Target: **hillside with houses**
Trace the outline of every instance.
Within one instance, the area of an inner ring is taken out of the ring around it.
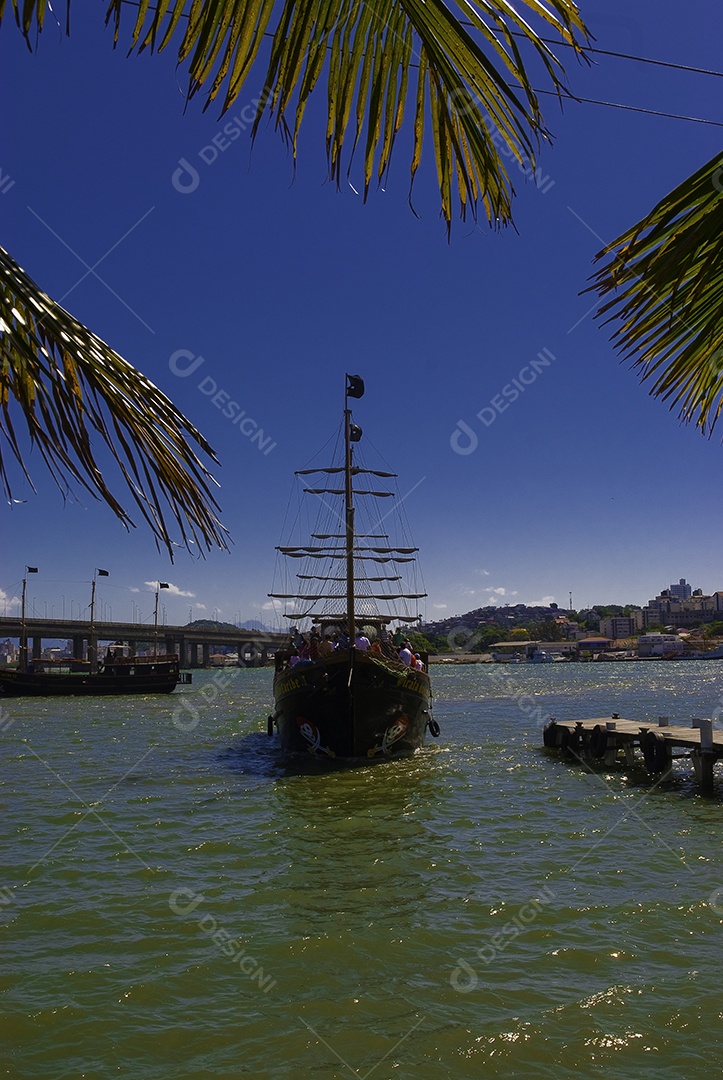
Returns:
[[[637,649],[641,655],[686,653],[705,642],[712,647],[716,638],[723,637],[723,590],[708,594],[680,579],[678,583],[662,590],[643,607],[632,605],[598,605],[582,610],[563,609],[553,602],[548,606],[528,606],[524,604],[480,607],[465,613],[419,625],[419,634],[425,641],[430,652],[480,654],[489,652],[493,647],[525,642],[535,642],[548,647],[557,643],[556,653],[615,651],[619,649]],[[564,642],[575,644],[575,649],[563,649]]]

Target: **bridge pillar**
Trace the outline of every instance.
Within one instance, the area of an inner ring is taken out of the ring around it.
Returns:
[[[207,669],[210,665],[210,643],[203,643],[202,648],[202,666]]]
[[[72,641],[73,643],[73,658],[78,659],[83,659],[84,655],[84,637],[81,635],[73,635]]]
[[[40,659],[42,655],[42,636],[37,635],[32,638],[32,659],[35,660]]]

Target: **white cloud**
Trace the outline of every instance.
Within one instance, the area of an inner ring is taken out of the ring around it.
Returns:
[[[529,607],[546,607],[555,601],[554,595],[550,595],[538,600],[530,600],[525,603]]]
[[[439,604],[434,604],[432,605],[434,609],[442,610],[448,608],[448,605],[445,603],[437,603]]]
[[[490,606],[495,606],[504,602],[508,602],[509,598],[516,597],[518,594],[516,590],[511,590],[504,587],[486,587],[481,591],[489,594],[487,601]]]
[[[169,595],[190,598],[194,597],[195,594],[189,591],[184,591],[172,583],[167,583],[169,588],[162,590]],[[153,589],[158,589],[160,585],[160,581],[146,581],[144,584]],[[130,590],[134,592],[139,590]]]

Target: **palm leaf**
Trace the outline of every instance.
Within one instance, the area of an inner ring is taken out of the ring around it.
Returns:
[[[187,440],[192,440],[203,452],[216,460],[211,447],[158,388],[53,300],[0,247],[0,452],[4,441],[24,476],[31,482],[22,441],[12,424],[15,408],[24,419],[29,439],[64,494],[74,482],[107,503],[127,528],[135,523],[110,489],[96,461],[95,439],[100,438],[116,462],[135,502],[151,528],[158,546],[164,546],[173,559],[173,533],[186,544],[227,547],[226,532],[218,519],[210,485],[215,482]],[[7,497],[12,498],[11,480],[4,453],[0,453],[0,481]],[[168,512],[176,523],[172,531],[165,520]]]
[[[374,173],[379,182],[389,168],[397,133],[403,124],[408,92],[413,95],[415,114],[411,160],[412,184],[420,163],[425,112],[429,115],[434,142],[442,214],[450,231],[455,190],[462,219],[469,209],[475,219],[480,201],[491,226],[509,224],[514,187],[505,160],[516,160],[526,175],[535,173],[537,148],[548,135],[527,68],[540,64],[554,91],[564,93],[564,68],[527,18],[551,29],[580,56],[588,34],[574,0],[472,0],[160,0],[110,1],[106,19],[114,23],[116,44],[123,24],[130,22],[130,50],[163,49],[175,42],[179,63],[187,63],[189,99],[208,86],[206,107],[219,98],[224,114],[238,97],[256,64],[264,37],[270,37],[269,57],[253,131],[255,137],[263,113],[275,114],[275,125],[291,143],[295,160],[299,128],[310,97],[325,69],[328,107],[326,137],[329,174],[339,185],[342,175],[341,159],[349,126],[354,130],[348,169],[365,127],[363,174],[365,199]],[[33,27],[43,28],[47,0],[10,0],[15,17],[30,46]],[[413,89],[409,88],[411,68],[426,73]],[[522,35],[529,55],[527,64],[515,35]],[[291,108],[296,115],[292,125],[285,117]],[[0,19],[7,0],[0,0]]]
[[[520,0],[515,9],[509,0],[437,0],[157,0],[110,1],[107,18],[115,23],[115,42],[135,6],[129,51],[177,46],[178,60],[188,65],[188,98],[208,87],[206,107],[219,99],[223,114],[238,97],[257,62],[265,36],[271,37],[266,73],[252,134],[267,111],[295,149],[309,97],[326,71],[327,102],[326,145],[330,177],[341,184],[344,156],[351,170],[356,145],[363,144],[364,198],[375,173],[379,182],[388,171],[410,95],[414,110],[410,170],[413,183],[422,159],[425,126],[431,130],[443,216],[449,233],[456,191],[461,217],[481,204],[491,226],[510,223],[514,188],[504,161],[515,159],[525,173],[534,172],[536,148],[547,136],[537,98],[515,35],[523,35],[532,64],[541,64],[554,90],[564,92],[562,65],[520,12],[545,23],[580,55],[586,30],[574,0]],[[172,543],[162,510],[169,507],[184,540],[227,546],[209,487],[212,478],[186,441],[187,436],[210,454],[204,439],[151,383],[53,301],[0,248],[0,434],[27,477],[21,446],[12,423],[10,405],[19,404],[32,442],[62,489],[75,480],[106,501],[127,526],[132,520],[110,490],[96,464],[90,442],[93,431],[106,444],[157,539],[172,553]],[[47,15],[47,0],[10,0],[10,8],[30,48]],[[10,494],[10,478],[0,457],[0,479]],[[292,108],[296,115],[292,126],[285,117]],[[6,0],[0,0],[0,22],[5,14]],[[351,129],[351,148],[343,151]]]
[[[475,218],[480,201],[491,226],[509,224],[514,187],[505,160],[516,160],[527,175],[534,173],[539,142],[547,137],[538,101],[516,35],[525,37],[530,66],[540,63],[554,91],[563,93],[564,68],[522,13],[549,27],[580,54],[587,32],[574,0],[521,0],[515,7],[507,0],[439,0],[219,0],[164,0],[156,5],[110,0],[108,19],[114,21],[116,43],[125,22],[131,19],[130,49],[165,48],[174,40],[180,62],[188,62],[188,98],[208,86],[206,106],[220,98],[222,114],[236,101],[258,57],[263,35],[270,35],[269,58],[253,131],[255,136],[263,113],[274,114],[277,128],[289,139],[295,158],[299,129],[310,97],[325,69],[327,101],[326,139],[329,175],[340,184],[346,135],[352,133],[348,167],[364,132],[363,188],[366,199],[373,175],[380,180],[387,171],[410,92],[416,110],[411,166],[413,181],[420,162],[425,112],[433,132],[442,216],[450,230],[456,191],[462,218],[469,210]],[[22,26],[29,33],[28,4],[41,19],[42,0],[27,0]],[[411,68],[424,72],[424,81],[409,80]],[[293,124],[285,117],[293,109]],[[11,0],[16,11],[21,0]]]
[[[723,266],[720,241],[723,234],[723,157],[720,153],[665,197],[639,222],[598,253],[596,260],[606,260],[594,276],[591,288],[607,299],[597,315],[618,324],[611,338],[624,359],[630,360],[643,382],[653,379],[650,393],[678,408],[680,418],[710,435],[723,410]]]

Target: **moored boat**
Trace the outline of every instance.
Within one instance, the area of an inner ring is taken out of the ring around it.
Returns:
[[[304,487],[303,491],[316,505],[315,526],[299,542],[278,547],[285,583],[293,582],[293,590],[269,593],[271,597],[298,605],[283,615],[293,621],[288,648],[277,653],[274,681],[275,711],[269,722],[277,726],[283,751],[367,760],[408,754],[422,747],[427,729],[437,736],[440,730],[431,715],[431,691],[426,654],[413,654],[400,628],[420,618],[407,604],[427,595],[404,583],[417,560],[403,528],[400,536],[392,536],[391,514],[380,511],[380,500],[395,500],[395,492],[378,483],[371,490],[369,480],[388,482],[397,475],[382,469],[367,468],[360,455],[361,429],[353,424],[348,398],[361,398],[365,387],[360,377],[347,375],[343,423],[337,440],[338,454],[333,464],[299,470],[296,477],[337,476],[344,481],[341,487]],[[397,624],[396,646],[389,630],[393,622]],[[305,621],[311,626],[305,634],[298,627]],[[287,570],[295,559],[299,570]]]
[[[98,646],[94,623],[96,576],[108,577],[108,571],[97,568],[93,573],[88,640],[88,658],[28,659],[28,651],[25,612],[27,573],[38,573],[37,567],[27,567],[22,586],[19,663],[17,668],[0,668],[0,694],[7,696],[32,696],[109,695],[170,693],[181,683],[191,683],[191,675],[180,671],[179,656],[157,653],[158,588],[156,592],[154,638],[154,654],[135,656],[127,644],[118,642],[108,645],[103,660],[97,661]],[[164,583],[159,583],[159,588],[169,587]]]
[[[92,671],[90,662],[71,659],[63,660],[37,660],[28,665],[27,670],[7,669],[0,671],[0,689],[6,696],[50,696],[171,693],[181,681],[187,681],[187,677],[180,672],[178,657],[174,655],[122,656],[109,651],[109,656]]]

